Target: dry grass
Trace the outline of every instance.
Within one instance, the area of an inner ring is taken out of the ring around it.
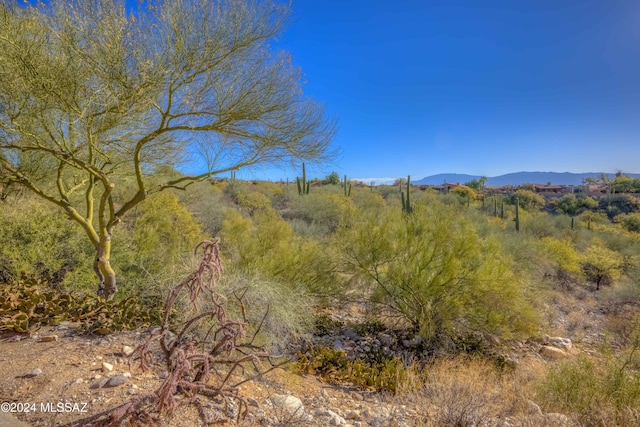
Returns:
[[[406,380],[402,382],[398,394],[399,400],[411,402],[416,408],[417,416],[414,422],[414,426],[454,426],[459,427],[485,425],[501,425],[503,421],[536,412],[535,405],[527,399],[525,392],[527,379],[523,377],[519,378],[513,373],[502,371],[488,361],[475,358],[460,357],[455,359],[437,361],[421,370],[411,369]]]

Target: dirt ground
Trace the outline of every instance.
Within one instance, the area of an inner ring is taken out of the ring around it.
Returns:
[[[31,337],[12,333],[0,334],[0,404],[3,404],[2,411],[34,427],[59,426],[86,418],[116,407],[139,394],[156,390],[162,381],[162,373],[154,371],[143,372],[135,365],[129,366],[122,352],[123,346],[135,347],[141,340],[142,332],[125,332],[107,336],[92,337],[77,334],[72,326],[44,327]],[[251,398],[255,406],[249,406],[249,416],[238,423],[226,419],[218,414],[219,420],[234,425],[248,426],[257,425],[273,425],[278,418],[261,416],[269,409],[262,403],[279,394],[299,396],[308,402],[310,396],[323,395],[334,401],[342,402],[339,406],[362,406],[362,396],[357,392],[358,400],[354,399],[348,390],[330,386],[320,382],[314,377],[302,377],[280,368],[255,381],[243,384],[240,390],[242,396]],[[180,409],[171,421],[163,421],[163,425],[179,427],[190,427],[209,424],[203,423],[193,408]],[[127,383],[114,387],[93,388],[102,379],[115,376],[120,374],[131,375]],[[103,372],[103,361],[114,366],[111,372]],[[204,405],[212,411],[212,421],[218,408]],[[3,418],[0,418],[0,426],[4,427]],[[47,341],[55,336],[57,340]]]

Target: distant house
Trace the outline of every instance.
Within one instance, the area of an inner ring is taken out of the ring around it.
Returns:
[[[545,194],[566,194],[572,192],[573,188],[571,186],[561,185],[554,185],[548,184],[544,185],[540,184],[533,184],[533,189],[536,193]]]
[[[597,196],[602,195],[607,193],[609,189],[607,185],[605,184],[588,184],[584,186],[586,187],[586,192],[588,195]]]

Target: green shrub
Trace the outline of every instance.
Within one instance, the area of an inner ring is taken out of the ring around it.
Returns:
[[[383,391],[395,392],[406,375],[405,367],[400,359],[389,357],[351,360],[347,357],[345,352],[324,346],[325,347],[311,347],[307,352],[297,352],[297,369],[302,373],[316,375],[331,383],[340,385],[345,384],[355,385],[362,388]]]
[[[573,417],[583,426],[636,426],[640,420],[640,413],[637,408],[640,408],[640,374],[628,364],[628,354],[620,359],[611,356],[598,360],[585,356],[580,356],[573,360],[563,362],[552,368],[546,376],[542,378],[538,386],[537,400],[547,412],[560,412]]]
[[[2,204],[0,211],[0,271],[0,276],[8,278],[17,278],[21,272],[44,278],[49,278],[53,285],[77,289],[86,289],[95,287],[96,280],[91,264],[95,252],[81,229],[70,222],[61,213],[38,200],[25,198]]]
[[[360,221],[340,230],[335,240],[344,272],[355,276],[371,287],[374,301],[399,316],[424,337],[429,338],[442,334],[455,335],[465,329],[508,335],[517,331],[530,331],[536,321],[524,295],[524,290],[512,272],[510,263],[495,241],[480,238],[458,209],[437,203],[428,206],[418,205],[412,216],[403,215],[399,209],[387,208],[381,212],[363,213]]]
[[[614,222],[619,223],[628,231],[636,233],[640,233],[640,213],[636,212],[633,213],[617,215],[614,219]]]

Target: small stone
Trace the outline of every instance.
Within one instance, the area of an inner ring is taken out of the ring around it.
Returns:
[[[101,374],[98,374],[94,375],[93,379],[96,379],[97,380],[102,378],[102,375]]]
[[[121,351],[123,355],[128,357],[129,356],[133,353],[134,349],[131,347],[127,345],[124,345]]]
[[[355,411],[351,410],[353,411],[349,411],[345,414],[344,418],[348,420],[355,420],[359,419],[360,415],[357,411]]]
[[[259,402],[255,399],[251,397],[248,397],[247,400],[247,405],[250,406],[257,408],[260,408],[260,406]]]
[[[38,339],[38,342],[53,342],[58,341],[58,336],[56,335],[46,335],[48,336],[43,336]]]
[[[102,362],[102,371],[106,373],[107,372],[111,372],[113,369],[113,365],[109,363],[105,362]]]
[[[137,394],[137,391],[133,388],[129,388],[127,391],[127,392],[129,395],[133,395]]]
[[[98,381],[91,384],[90,389],[98,389],[104,387],[109,380],[108,378],[103,378]]]
[[[37,376],[41,374],[42,374],[43,371],[39,368],[35,368],[30,374],[32,376]]]
[[[169,375],[167,371],[164,371],[158,375],[159,379],[166,379],[168,376]]]
[[[107,381],[104,385],[104,387],[114,387],[127,383],[129,380],[129,378],[123,375],[117,375],[113,377],[107,380]]]
[[[556,347],[543,345],[540,349],[539,354],[548,359],[554,359],[552,360],[562,359],[568,357],[568,354],[564,351]]]
[[[98,360],[102,360],[104,358],[101,356],[96,356],[97,361]]]
[[[363,401],[364,399],[364,398],[361,393],[355,392],[351,392],[351,397],[355,400],[359,401]]]
[[[124,372],[120,375],[122,375],[128,378],[132,378],[130,377],[132,376],[130,372]]]
[[[83,379],[82,378],[78,378],[76,379],[70,383],[72,384],[70,385],[77,385],[83,383]]]

